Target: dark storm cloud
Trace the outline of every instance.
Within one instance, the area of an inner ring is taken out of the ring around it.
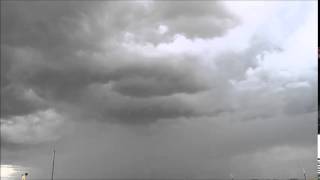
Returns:
[[[84,96],[82,104],[86,102],[85,108],[81,107],[86,111],[83,112],[90,116],[91,115],[97,119],[103,121],[127,124],[147,124],[155,122],[157,120],[164,118],[189,117],[199,115],[191,104],[181,98],[174,96],[139,98],[124,96],[115,92],[110,91],[106,85],[97,84],[91,86]]]
[[[7,75],[7,69],[9,69],[10,65],[8,61],[4,61],[3,59],[5,59],[5,54],[6,50],[5,46],[1,44],[1,70],[0,68],[1,72],[0,71],[1,78],[0,76],[1,84],[1,88],[7,86],[9,82]]]
[[[165,95],[177,92],[195,93],[196,92],[200,90],[202,86],[198,87],[191,83],[190,82],[187,78],[183,79],[171,77],[172,78],[160,79],[163,77],[141,77],[143,78],[135,77],[129,78],[118,81],[114,83],[114,90],[115,90],[125,95],[141,96],[160,95]],[[186,82],[184,82],[180,80],[184,80]]]
[[[87,44],[92,41],[85,41],[95,36],[85,33],[81,24],[81,20],[87,13],[91,13],[92,10],[100,6],[96,3],[92,4],[85,2],[80,2],[76,4],[69,2],[55,2],[5,2],[3,8],[3,14],[1,17],[2,23],[6,28],[2,32],[5,37],[1,39],[11,46],[27,46],[33,48],[39,48],[43,50],[49,50],[45,53],[50,53],[55,54],[55,50],[59,50],[63,52],[63,49],[67,47],[72,48],[78,48],[84,45],[87,49],[91,45],[92,49],[94,44]],[[102,28],[97,28],[98,33]],[[83,36],[80,39],[78,35]],[[74,46],[78,43],[79,46]]]
[[[16,62],[22,59],[28,63],[23,66],[15,66],[16,69],[9,69],[8,75],[13,74],[16,76],[10,78],[12,83],[16,83],[22,88],[29,88],[33,90],[35,94],[47,100],[60,102],[61,101],[69,103],[80,103],[76,100],[82,95],[83,91],[91,85],[98,84],[109,84],[113,87],[107,91],[117,91],[127,96],[145,97],[160,96],[169,96],[176,93],[195,93],[207,89],[206,80],[201,73],[197,72],[196,64],[185,62],[179,63],[176,65],[170,65],[169,60],[163,59],[161,63],[156,63],[157,59],[153,60],[154,62],[139,61],[139,59],[133,64],[123,60],[119,60],[118,67],[114,67],[110,66],[103,69],[94,67],[85,69],[86,64],[80,62],[71,67],[60,65],[51,67],[46,64],[40,65],[33,57],[29,63],[26,56],[22,57],[17,56]],[[138,81],[133,83],[130,79]]]
[[[49,106],[47,106],[45,101],[39,97],[30,89],[24,89],[24,87],[10,86],[6,86],[8,87],[2,88],[1,93],[2,100],[1,105],[1,116],[4,117],[15,115],[23,115],[27,114],[32,113],[37,110],[45,109]]]
[[[93,107],[97,106],[97,110],[88,107],[91,111],[97,113],[93,116],[104,121],[123,122],[140,124],[154,121],[163,118],[194,115],[194,113],[191,107],[184,108],[184,104],[178,99],[170,96],[181,93],[183,94],[196,93],[208,89],[207,79],[199,70],[199,66],[192,62],[184,61],[170,65],[170,59],[155,59],[151,58],[147,61],[134,56],[131,56],[135,62],[126,60],[119,59],[113,66],[87,66],[87,62],[83,62],[80,57],[78,64],[70,65],[66,59],[65,67],[60,64],[54,65],[54,62],[43,63],[36,63],[42,60],[41,56],[37,58],[36,56],[26,57],[27,53],[23,56],[19,55],[15,55],[13,59],[14,68],[8,70],[8,75],[16,75],[10,77],[11,83],[19,85],[19,87],[33,90],[35,96],[38,96],[51,104],[62,102],[76,108],[83,108],[82,103],[79,99],[83,96],[88,97],[87,102],[91,102]],[[103,105],[99,104],[100,101],[90,100],[96,92],[86,91],[87,89],[97,84],[105,84],[111,86],[103,91],[99,95],[103,96],[113,91],[121,93],[112,97],[114,104],[107,103]],[[156,96],[164,96],[165,101],[158,101]],[[102,62],[106,59],[93,60],[91,61]],[[27,52],[34,52],[27,49]],[[133,120],[128,120],[131,116]],[[119,106],[116,105],[119,100]],[[83,111],[88,112],[85,108]],[[24,106],[21,102],[20,106]]]
[[[170,64],[169,60],[163,59],[165,60],[160,60],[163,63],[153,63],[147,62],[139,63],[128,68],[120,69],[118,73],[121,72],[127,76],[123,76],[119,81],[114,81],[112,84],[112,89],[125,95],[140,97],[159,96],[165,96],[170,95],[176,93],[196,93],[208,89],[207,80],[205,76],[201,73],[200,68],[197,64],[190,62],[183,62],[175,64]],[[159,60],[152,60],[156,62]]]
[[[56,98],[65,98],[75,96],[77,96],[77,92],[91,84],[112,82],[112,89],[125,95],[143,97],[163,95],[164,96],[176,93],[195,93],[207,89],[206,80],[197,70],[198,69],[187,63],[179,63],[179,65],[170,65],[165,58],[162,63],[145,62],[147,61],[139,62],[139,58],[135,64],[128,64],[125,62],[119,62],[121,67],[118,68],[106,67],[104,71],[99,72],[99,68],[95,72],[86,70],[84,66],[75,68],[73,67],[69,69],[45,69],[40,70],[31,76],[25,78],[24,82],[30,84],[44,92],[52,92]],[[157,61],[157,59],[151,59],[151,61]]]
[[[112,82],[112,89],[127,96],[147,97],[156,96],[166,96],[177,93],[194,93],[207,89],[205,79],[198,73],[198,69],[188,62],[182,62],[173,66],[170,62],[172,57],[166,57],[162,60],[146,59],[145,57],[127,53],[125,49],[115,44],[113,40],[118,38],[131,27],[129,17],[141,16],[141,10],[147,11],[140,3],[115,3],[110,7],[109,3],[96,2],[92,3],[80,2],[76,4],[69,2],[20,2],[6,2],[2,18],[2,24],[7,27],[2,33],[5,58],[1,58],[5,68],[4,80],[5,84],[2,88],[8,85],[33,90],[36,95],[48,101],[65,101],[69,103],[77,103],[76,99],[80,96],[82,91],[91,84]],[[152,3],[153,11],[170,5],[165,3],[158,7],[158,3]],[[127,10],[126,15],[115,10],[113,6]],[[151,21],[148,16],[141,20],[147,26]],[[161,21],[166,12],[157,16],[157,21]],[[35,105],[25,106],[21,103],[22,108],[39,107]],[[191,16],[186,12],[181,12],[181,16]],[[207,7],[201,5],[200,9]],[[107,47],[102,47],[104,42]],[[197,17],[202,15],[198,13]]]
[[[7,28],[1,33],[7,36],[1,40],[13,46],[27,46],[35,48],[40,48],[52,54],[59,56],[72,50],[80,49],[101,50],[101,45],[106,38],[110,41],[120,38],[127,32],[133,33],[138,39],[143,37],[146,41],[156,37],[160,43],[162,38],[166,40],[165,36],[157,33],[159,25],[164,25],[168,27],[168,34],[172,36],[179,33],[187,36],[196,37],[214,37],[222,35],[227,30],[235,25],[237,21],[235,17],[226,11],[219,2],[203,3],[198,3],[190,2],[186,3],[178,2],[154,2],[149,2],[96,2],[92,3],[84,2],[79,2],[75,3],[69,2],[6,2],[2,12],[2,24]],[[197,24],[191,24],[187,18],[193,18],[192,22]]]

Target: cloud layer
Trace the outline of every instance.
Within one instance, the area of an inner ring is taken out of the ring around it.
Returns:
[[[57,171],[59,178],[183,178],[228,178],[230,173],[240,178],[268,176],[267,168],[276,177],[298,177],[302,165],[310,174],[315,175],[315,141],[317,109],[317,17],[316,2],[242,2],[231,4],[227,2],[86,2],[7,2],[1,3],[1,42],[1,125],[2,163],[30,167],[36,177],[42,178],[51,168],[42,166],[47,162],[49,144],[56,144],[61,159]],[[13,155],[16,151],[30,156]],[[84,163],[74,164],[78,159]],[[248,12],[248,6],[253,12]],[[266,162],[261,164],[261,158]]]

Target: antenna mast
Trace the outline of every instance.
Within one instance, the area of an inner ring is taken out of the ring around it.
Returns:
[[[304,180],[308,179],[307,178],[305,169],[303,167]]]
[[[55,155],[55,149],[54,147],[53,154],[53,158],[52,165],[52,169],[51,180],[53,180],[54,173],[54,169]]]
[[[234,180],[234,177],[231,173],[230,176],[231,180]]]

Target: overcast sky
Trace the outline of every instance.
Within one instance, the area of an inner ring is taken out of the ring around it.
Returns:
[[[53,145],[56,149],[55,178],[229,178],[231,173],[236,178],[261,177],[276,178],[303,177],[302,168],[306,169],[308,176],[316,176],[317,92],[318,81],[317,76],[317,3],[313,1],[274,1],[270,2],[254,1],[202,1],[198,2],[184,1],[130,1],[47,1],[43,2],[37,1],[1,1],[1,154],[2,176],[20,176],[20,171],[28,171],[32,179],[50,177]]]

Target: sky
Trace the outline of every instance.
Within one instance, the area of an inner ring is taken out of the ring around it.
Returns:
[[[231,174],[235,178],[302,178],[304,168],[310,178],[316,176],[317,138],[317,104],[318,90],[317,53],[318,25],[316,1],[169,1],[1,1],[1,177],[9,179],[19,178],[22,172],[28,172],[31,179],[51,177],[52,150],[56,148],[55,178],[230,178]]]

